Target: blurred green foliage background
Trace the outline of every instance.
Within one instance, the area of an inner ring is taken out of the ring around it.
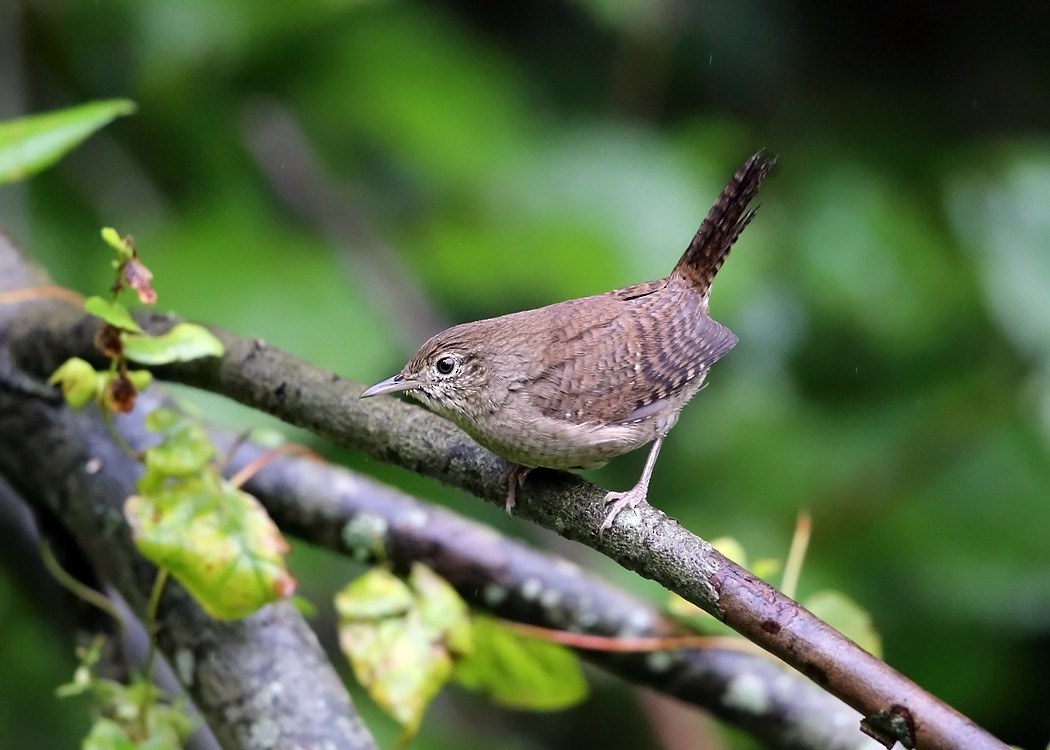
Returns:
[[[653,502],[705,537],[735,536],[753,556],[783,556],[799,509],[814,516],[814,538],[799,594],[830,586],[844,590],[872,611],[889,663],[1009,742],[1041,748],[1050,736],[1050,293],[1050,5],[1031,2],[997,10],[957,5],[600,0],[518,3],[311,0],[289,3],[141,0],[9,0],[0,6],[0,118],[110,97],[135,99],[140,114],[112,124],[48,173],[0,193],[0,223],[60,283],[91,294],[108,285],[108,252],[97,235],[102,224],[133,234],[155,276],[161,306],[259,338],[367,384],[393,373],[424,337],[445,325],[603,291],[667,274],[730,173],[762,146],[781,157],[760,198],[761,209],[715,284],[712,312],[741,338],[666,443],[651,489]],[[463,694],[445,695],[431,711],[416,748],[630,746],[675,745],[713,730],[690,718],[670,737],[655,705],[608,678],[596,677],[596,695],[586,707],[537,718],[493,709]],[[0,691],[0,732],[5,747],[74,747],[87,724],[81,706],[52,697],[74,668],[70,635],[45,616],[12,568],[0,573],[0,640],[5,656]],[[447,488],[327,448],[330,455],[581,560],[616,582],[661,600],[661,592],[600,558]],[[355,570],[300,545],[296,573],[324,612],[333,586]],[[606,487],[629,487],[645,458],[636,454],[592,475]],[[270,422],[211,398],[208,413],[232,425]],[[383,740],[395,732],[360,699]],[[750,747],[748,739],[726,732],[728,747]]]

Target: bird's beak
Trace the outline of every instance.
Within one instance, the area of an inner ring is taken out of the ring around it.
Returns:
[[[362,392],[359,398],[366,398],[378,395],[396,393],[415,389],[419,385],[415,380],[405,379],[400,373],[373,385]]]

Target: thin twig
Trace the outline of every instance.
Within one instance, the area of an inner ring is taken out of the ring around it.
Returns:
[[[766,658],[770,658],[768,654],[750,642],[738,637],[694,635],[689,636],[649,637],[609,637],[548,628],[517,622],[502,620],[503,624],[522,635],[547,641],[574,648],[612,653],[638,653],[684,649],[721,649],[761,655]]]
[[[0,305],[6,305],[18,303],[30,300],[45,299],[57,299],[65,301],[82,308],[85,298],[80,293],[57,285],[41,285],[41,286],[21,288],[0,293]]]
[[[154,701],[153,674],[158,652],[156,635],[158,611],[164,587],[170,575],[168,569],[160,567],[151,591],[146,613],[145,626],[147,635],[149,639],[149,648],[143,671],[144,688],[139,713],[141,733],[143,737],[149,736],[149,713]]]
[[[289,443],[270,449],[263,454],[257,457],[249,464],[241,469],[228,480],[229,484],[237,489],[273,460],[282,455],[295,455],[320,460],[322,459],[316,452],[300,444]]]
[[[81,582],[68,573],[61,565],[55,556],[50,544],[46,539],[42,539],[39,546],[40,556],[46,568],[58,583],[77,597],[103,611],[113,619],[123,632],[125,625],[123,620],[109,598]]]
[[[788,554],[785,562],[781,585],[782,592],[788,597],[795,598],[799,579],[811,536],[812,525],[810,514],[803,509],[798,515],[794,532]]]

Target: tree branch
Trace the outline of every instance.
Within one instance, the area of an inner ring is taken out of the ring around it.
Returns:
[[[561,557],[543,553],[494,533],[491,528],[414,498],[351,471],[306,458],[282,456],[270,462],[244,486],[259,498],[280,527],[294,535],[357,559],[383,559],[402,572],[418,559],[438,572],[475,606],[507,619],[571,631],[618,637],[682,635],[686,633],[646,602],[608,585]],[[857,730],[861,715],[767,657],[730,650],[691,649],[653,653],[619,654],[583,652],[590,661],[618,675],[706,709],[753,734],[772,747],[823,750],[870,749],[879,745]],[[248,442],[237,451],[229,468],[233,473],[265,453],[265,449]]]
[[[539,552],[494,534],[487,526],[468,521],[354,473],[313,460],[284,456],[271,460],[245,487],[259,497],[280,526],[290,533],[360,560],[378,554],[402,571],[414,560],[424,561],[453,583],[466,599],[496,615],[519,621],[601,635],[670,636],[684,633],[646,603],[606,585],[561,558]],[[861,717],[842,703],[765,657],[741,652],[709,649],[672,651],[658,654],[586,654],[594,663],[625,678],[710,710],[716,715],[743,728],[775,748],[787,750],[868,750],[877,744],[856,730]],[[146,440],[139,418],[158,404],[153,390],[140,396],[140,409],[120,419],[121,430],[137,448]],[[254,461],[266,450],[250,442],[241,444],[226,470],[232,474]],[[235,442],[229,434],[216,430],[212,434],[224,452]],[[107,462],[98,471],[109,472],[117,468]],[[22,378],[33,385],[38,390],[37,380]]]
[[[273,747],[321,748],[326,747],[373,750],[376,746],[351,704],[348,694],[308,626],[290,604],[273,605],[239,622],[217,622],[207,617],[181,587],[169,581],[160,605],[158,639],[163,652],[224,749],[257,747],[261,731]],[[157,571],[136,550],[122,512],[123,500],[136,491],[134,483],[143,468],[115,446],[95,406],[74,413],[52,394],[45,398],[36,388],[28,388],[24,374],[10,371],[11,359],[3,354],[24,305],[0,305],[0,467],[0,472],[23,497],[40,498],[62,523],[92,563],[142,619]],[[0,234],[0,292],[11,289],[11,280],[30,281],[29,275],[8,252]],[[119,419],[121,432],[135,435],[134,419]],[[49,308],[47,300],[27,303],[38,311]]]
[[[897,740],[907,748],[1001,750],[1005,745],[810,614],[805,609],[723,557],[708,544],[648,504],[623,514],[602,539],[596,533],[604,513],[604,491],[577,477],[559,472],[537,471],[519,493],[517,514],[605,553],[620,564],[658,582],[714,615],[864,714],[866,730],[889,748]],[[463,488],[488,501],[502,505],[505,491],[499,479],[506,463],[476,444],[450,423],[422,409],[391,399],[359,402],[360,387],[263,344],[213,329],[226,345],[226,356],[155,369],[155,375],[220,393],[374,457]],[[91,342],[96,325],[72,306],[20,304],[21,317],[10,322],[10,356],[30,373],[44,377],[71,354],[96,359]],[[154,315],[139,321],[153,333],[171,327],[175,318]]]
[[[271,606],[239,622],[217,622],[207,617],[181,587],[169,581],[160,608],[158,641],[180,680],[225,748],[249,748],[263,729],[275,740],[272,746],[312,748],[330,747],[370,749],[376,746],[355,712],[340,680],[304,620],[289,603]],[[0,471],[27,494],[46,499],[49,507],[60,519],[95,565],[142,618],[157,570],[138,554],[122,514],[123,500],[135,491],[134,482],[142,469],[112,442],[94,406],[75,414],[62,405],[24,396],[0,384],[0,465]]]

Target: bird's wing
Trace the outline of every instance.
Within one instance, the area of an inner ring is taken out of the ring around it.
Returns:
[[[573,300],[550,307],[551,321],[543,335],[549,342],[541,359],[542,367],[530,385],[531,400],[545,416],[576,422],[625,423],[648,418],[662,410],[696,379],[702,379],[711,365],[730,350],[738,340],[731,331],[702,313],[702,298],[689,288],[661,280],[581,300]]]

